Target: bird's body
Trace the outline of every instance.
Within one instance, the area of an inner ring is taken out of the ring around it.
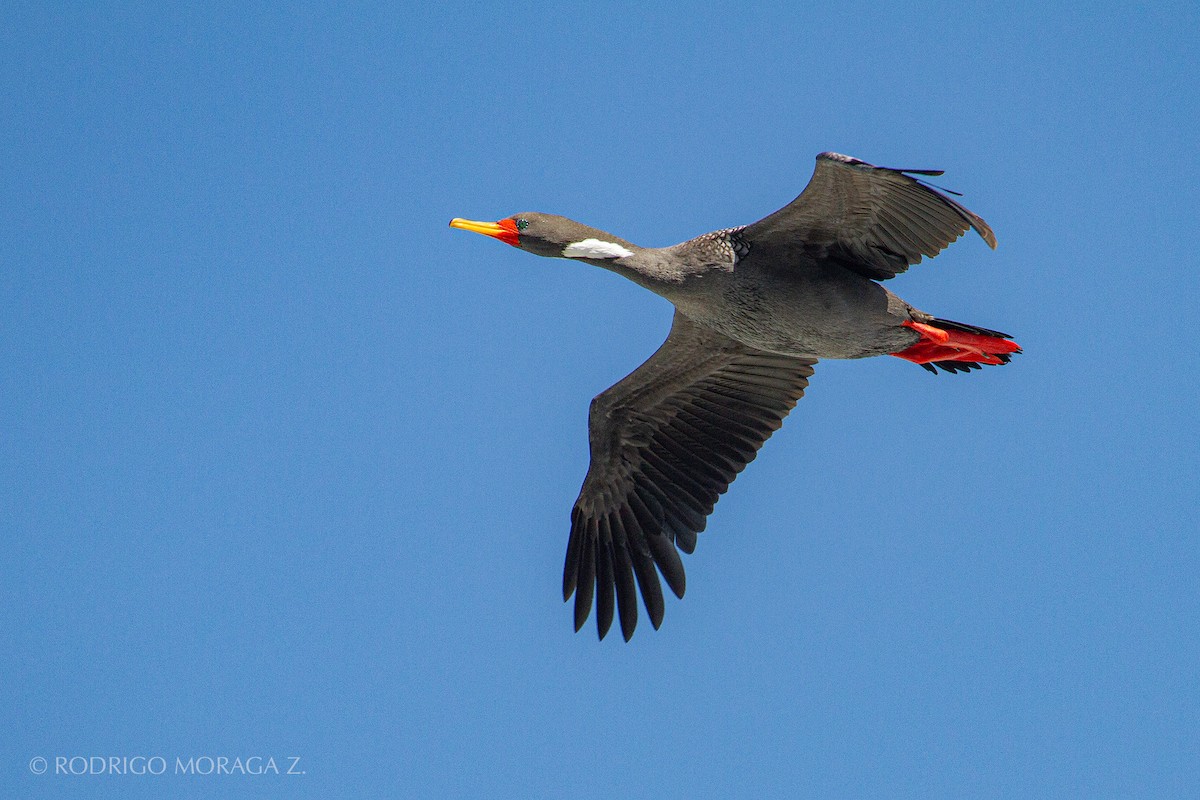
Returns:
[[[954,201],[906,173],[930,175],[936,172],[879,168],[845,156],[823,152],[808,188],[788,206],[751,225],[712,232],[667,248],[645,248],[563,217],[537,213],[518,214],[494,224],[455,219],[450,225],[483,233],[540,255],[580,260],[613,271],[670,300],[677,310],[668,340],[644,365],[594,399],[589,417],[591,465],[574,508],[564,576],[564,599],[574,593],[576,629],[586,620],[595,597],[599,634],[605,636],[617,608],[626,640],[637,621],[636,583],[655,628],[662,621],[663,601],[658,572],[679,597],[684,593],[684,573],[677,549],[691,553],[715,502],[802,395],[818,359],[850,359],[892,354],[937,371],[958,372],[1006,362],[1019,348],[1003,333],[934,317],[913,307],[878,283],[935,254],[972,227],[994,248],[995,239],[985,222]]]
[[[683,315],[748,346],[767,351],[801,357],[850,359],[894,353],[916,342],[920,336],[900,326],[913,310],[903,300],[873,281],[805,257],[785,266],[751,251],[734,266],[694,255],[688,261],[693,270],[679,282],[661,283],[652,290],[670,300]],[[708,247],[696,247],[693,240],[664,250],[669,256],[696,248],[706,255]]]

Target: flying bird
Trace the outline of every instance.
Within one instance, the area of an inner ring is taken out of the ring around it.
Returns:
[[[590,465],[572,512],[563,578],[563,601],[575,596],[574,623],[578,632],[595,606],[598,635],[603,640],[617,612],[626,642],[638,622],[638,590],[654,628],[662,624],[664,602],[659,573],[676,596],[685,594],[685,574],[679,551],[691,554],[717,500],[803,395],[818,360],[893,355],[936,372],[958,373],[1006,363],[1021,349],[1006,333],[935,317],[914,307],[879,284],[940,251],[972,228],[994,249],[997,240],[984,220],[916,176],[941,176],[941,171],[877,167],[852,157],[826,151],[817,156],[814,174],[804,191],[788,205],[753,224],[711,232],[670,247],[649,249],[561,216],[529,212],[487,223],[455,218],[450,226],[480,233],[541,256],[572,259],[608,269],[669,300],[676,307],[669,337],[643,365],[592,400],[589,417]]]

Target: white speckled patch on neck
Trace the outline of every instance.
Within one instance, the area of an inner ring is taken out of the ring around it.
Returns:
[[[563,257],[572,258],[614,259],[627,257],[633,255],[631,251],[617,244],[592,238],[570,244],[563,250]]]

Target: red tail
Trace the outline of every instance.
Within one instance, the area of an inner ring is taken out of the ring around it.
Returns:
[[[912,328],[922,336],[921,340],[902,351],[891,354],[920,365],[932,372],[936,372],[935,366],[949,372],[966,371],[979,368],[980,364],[998,365],[1007,363],[1013,354],[1021,352],[1021,348],[1004,333],[934,318],[931,325],[907,320],[903,325]]]

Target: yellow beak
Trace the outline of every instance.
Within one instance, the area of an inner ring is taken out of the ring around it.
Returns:
[[[515,221],[510,218],[501,220],[497,222],[482,222],[456,218],[450,222],[450,226],[490,236],[513,246],[519,246],[519,235]]]
[[[451,219],[450,227],[462,229],[494,237],[499,237],[507,232],[506,230],[497,223],[491,222],[484,222],[468,220],[460,218]]]

